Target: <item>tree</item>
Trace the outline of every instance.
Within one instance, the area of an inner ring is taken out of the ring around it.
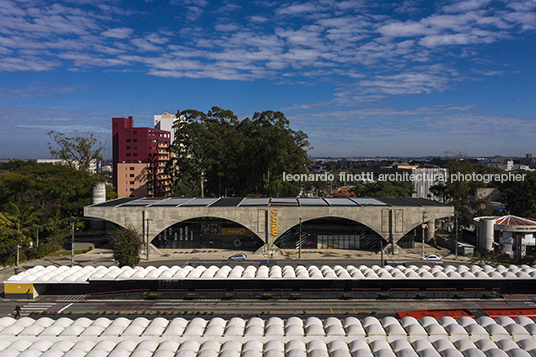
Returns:
[[[80,134],[76,130],[72,136],[66,136],[65,134],[51,131],[46,134],[54,141],[55,146],[48,142],[50,152],[53,157],[63,160],[69,167],[75,168],[84,171],[89,171],[91,164],[101,159],[105,147],[94,133],[90,131]]]
[[[492,187],[495,183],[492,182],[486,183],[479,181],[466,180],[461,178],[457,178],[458,175],[466,176],[467,175],[472,176],[473,174],[491,174],[504,173],[502,169],[494,168],[469,158],[463,153],[459,152],[455,153],[449,152],[445,152],[445,160],[440,162],[449,169],[450,178],[446,183],[440,183],[431,187],[430,190],[435,196],[440,198],[443,202],[454,206],[458,221],[461,226],[470,226],[473,222],[473,217],[480,209],[480,202],[475,198],[477,188]]]
[[[507,209],[510,214],[528,218],[536,219],[536,173],[532,172],[528,173],[522,172],[527,175],[523,181],[505,181],[499,186]]]
[[[176,136],[171,148],[173,155],[166,169],[172,178],[175,196],[199,196],[203,194],[218,196],[238,196],[259,195],[266,196],[297,195],[300,190],[298,183],[282,182],[282,172],[306,173],[309,162],[307,151],[310,147],[305,133],[290,129],[289,122],[281,112],[267,111],[253,114],[252,119],[246,118],[240,121],[232,111],[214,107],[206,113],[191,109],[178,112],[177,116],[184,119],[175,123]]]
[[[110,234],[109,239],[112,246],[113,254],[113,258],[120,267],[126,266],[135,267],[139,262],[140,258],[139,256],[143,242],[140,234],[136,230],[128,228],[119,228]]]
[[[351,191],[355,192],[357,197],[411,197],[414,190],[413,183],[406,181],[378,181],[380,182],[367,183],[363,183],[352,187]]]
[[[11,171],[6,171],[0,175],[0,211],[8,211],[8,206],[15,204],[22,213],[31,207],[38,212],[39,220],[43,223],[50,219],[55,221],[72,216],[83,216],[83,207],[92,203],[92,189],[98,178],[84,171],[77,170],[63,165],[39,164],[35,162],[30,162]],[[0,163],[0,171],[4,168]]]

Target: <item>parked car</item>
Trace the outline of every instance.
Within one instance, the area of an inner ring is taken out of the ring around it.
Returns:
[[[229,257],[228,260],[233,260],[238,261],[247,260],[247,256],[245,254],[239,253],[241,254],[236,254],[232,256]]]
[[[440,256],[436,255],[427,255],[427,256],[420,258],[420,260],[429,261],[442,261],[442,258]]]

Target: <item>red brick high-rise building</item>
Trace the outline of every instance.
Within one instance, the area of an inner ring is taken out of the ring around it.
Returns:
[[[113,144],[113,184],[117,191],[119,197],[143,197],[147,196],[158,197],[165,197],[171,195],[171,185],[169,176],[165,176],[164,169],[170,155],[169,151],[171,132],[151,128],[133,127],[133,117],[126,118],[112,118]]]

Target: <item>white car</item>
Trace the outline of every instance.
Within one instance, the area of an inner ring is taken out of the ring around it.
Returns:
[[[436,255],[428,255],[425,257],[420,258],[420,260],[431,261],[442,261],[442,258],[440,256]]]
[[[241,254],[236,254],[232,256],[229,257],[228,260],[233,260],[238,261],[247,260],[247,256],[245,254],[239,253]]]

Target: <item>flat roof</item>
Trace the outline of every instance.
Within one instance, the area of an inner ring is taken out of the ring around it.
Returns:
[[[409,207],[446,207],[447,205],[436,201],[420,198],[400,198],[392,197],[370,198],[366,197],[362,198],[303,198],[299,197],[283,198],[267,198],[255,197],[251,198],[237,197],[209,198],[156,198],[148,197],[146,198],[121,198],[104,202],[99,204],[91,205],[91,207],[210,207],[243,207],[247,206],[268,207],[272,206],[279,207],[337,207],[346,206],[351,207],[362,206]]]

